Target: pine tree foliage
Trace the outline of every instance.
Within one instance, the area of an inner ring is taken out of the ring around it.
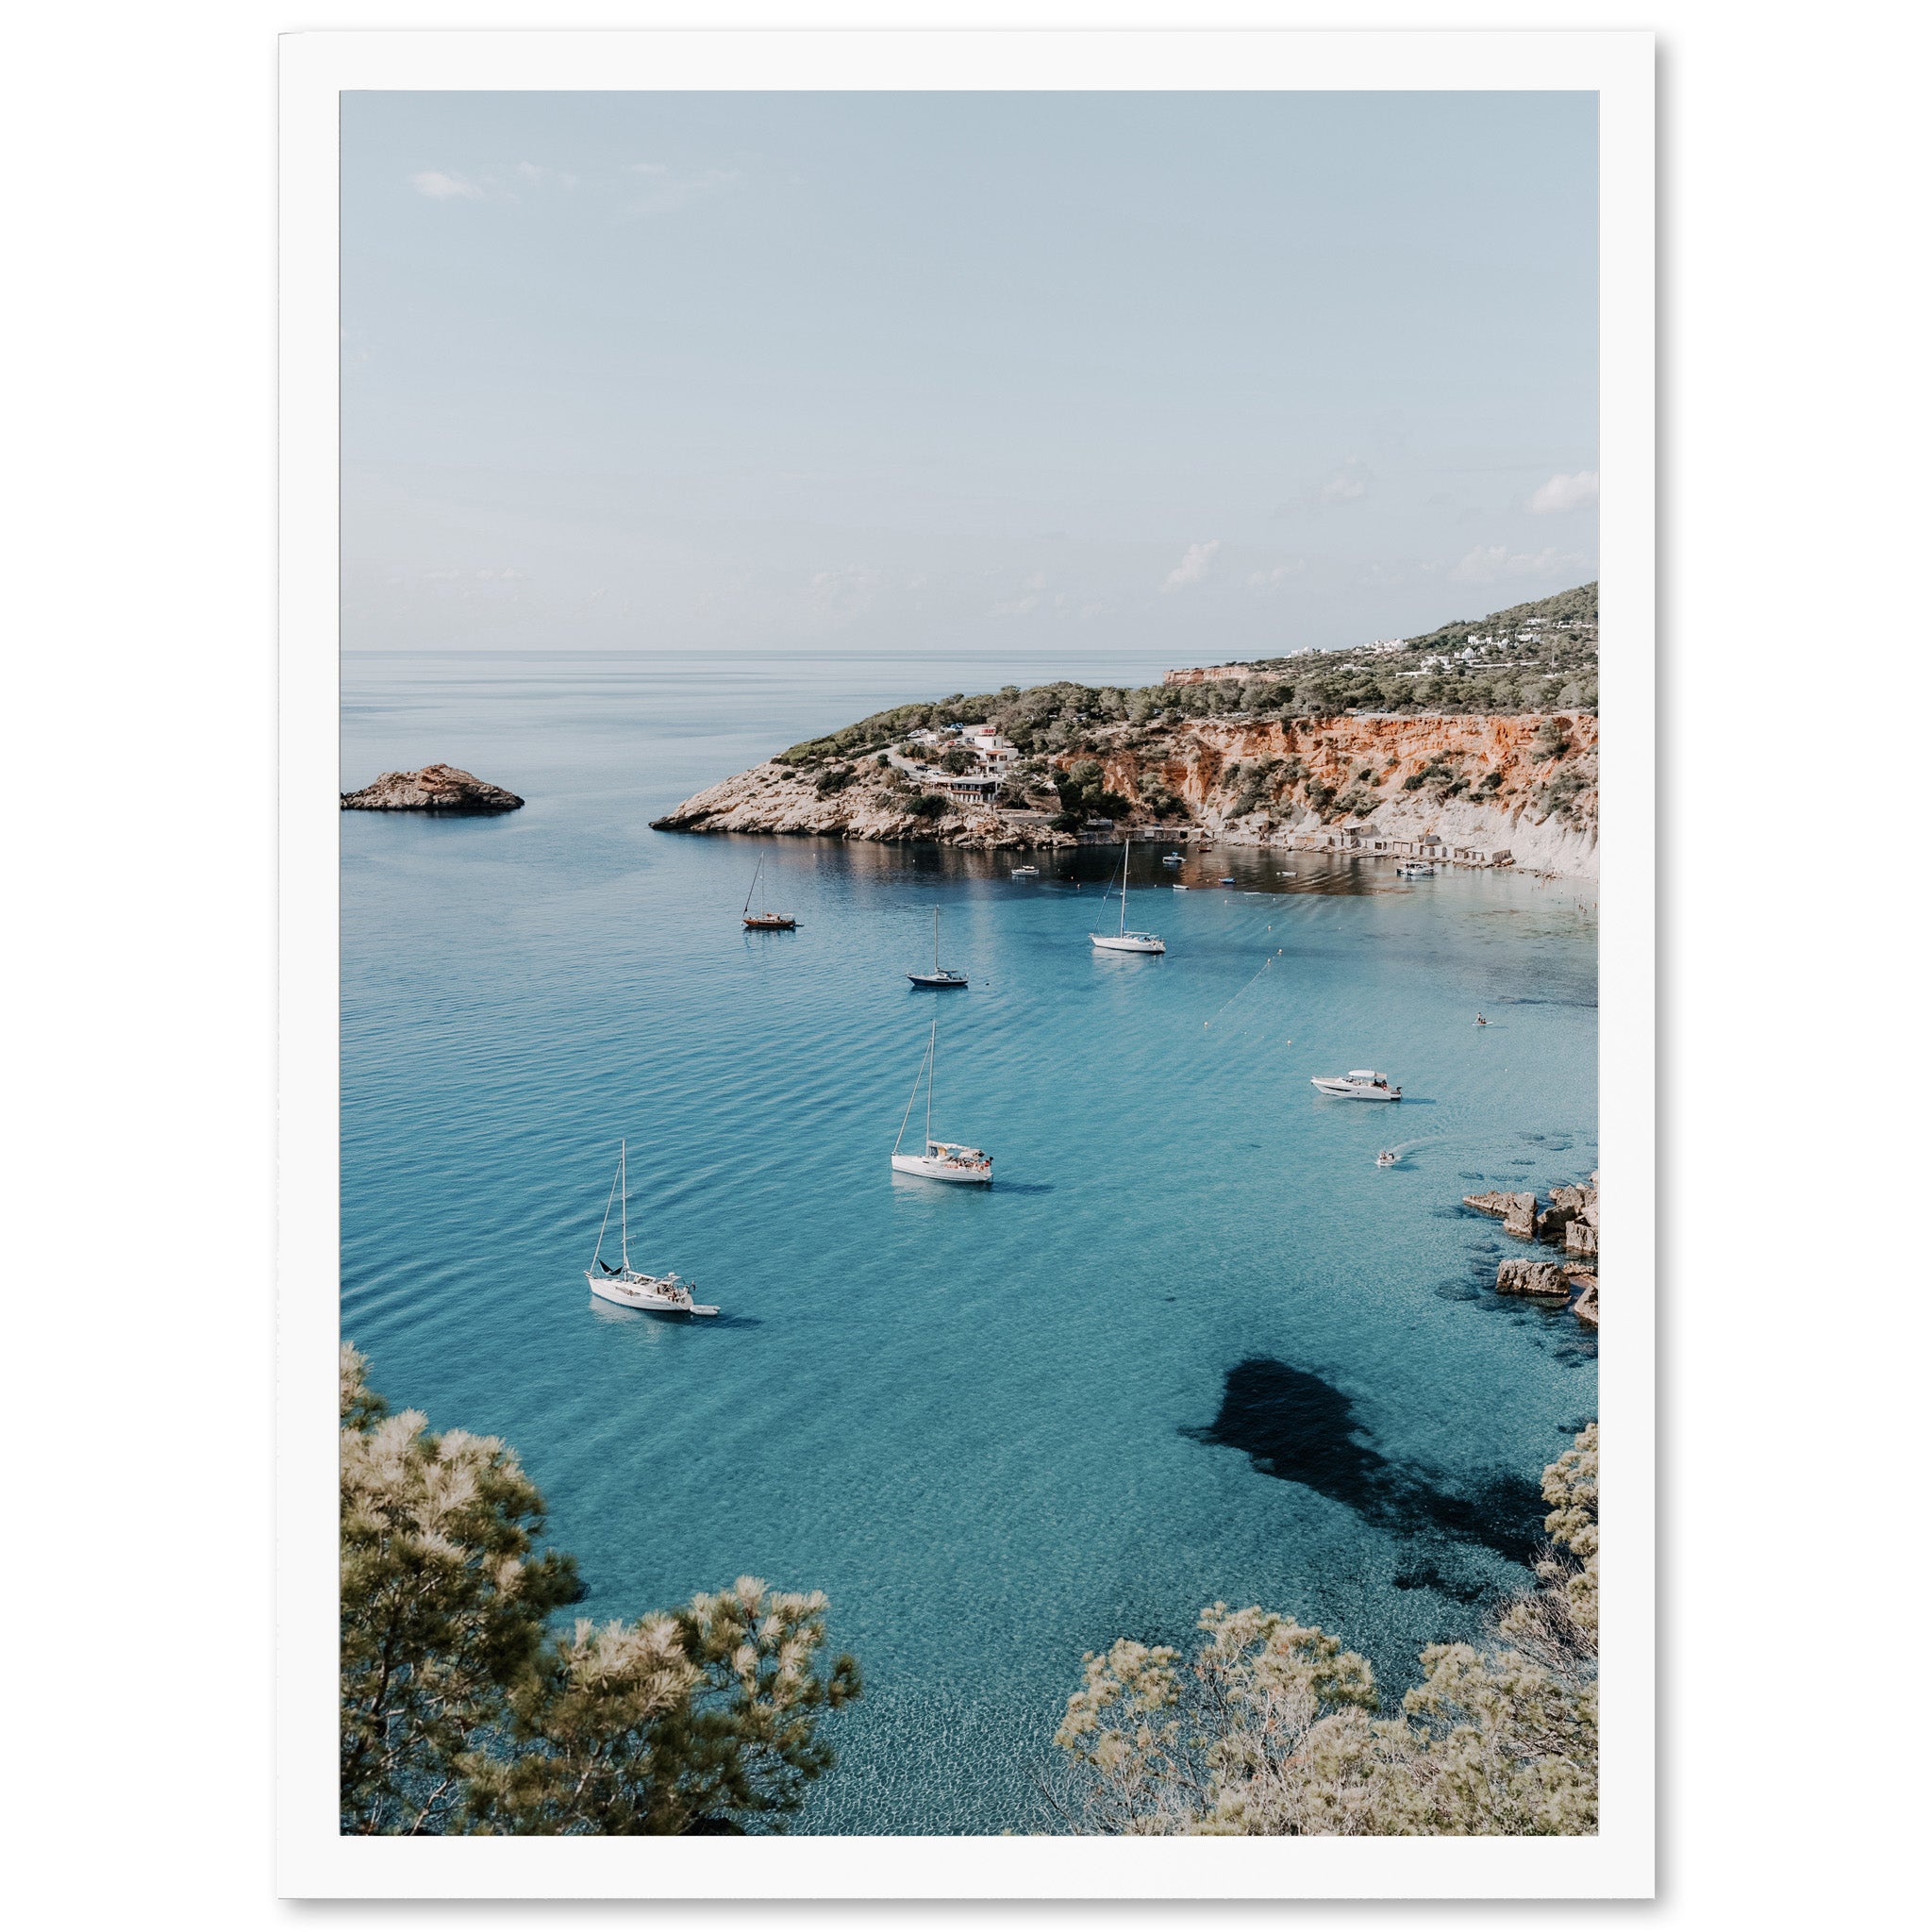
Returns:
[[[1507,1607],[1491,1645],[1434,1644],[1421,1654],[1424,1681],[1405,1695],[1403,1716],[1381,1720],[1371,1665],[1332,1636],[1273,1612],[1217,1604],[1201,1612],[1193,1653],[1121,1639],[1105,1655],[1090,1656],[1057,1738],[1080,1785],[1084,1829],[1141,1835],[1569,1835],[1594,1833],[1597,1820],[1597,1424],[1591,1424],[1543,1477],[1551,1549],[1539,1566],[1540,1589]]]
[[[859,1694],[858,1667],[843,1655],[823,1668],[824,1596],[776,1593],[750,1576],[679,1611],[552,1632],[552,1613],[583,1595],[572,1557],[534,1547],[544,1530],[543,1501],[504,1442],[457,1430],[434,1437],[418,1412],[393,1414],[367,1386],[365,1358],[346,1345],[341,1356],[341,1830],[352,1834],[653,1834],[739,1830],[751,1818],[773,1829],[834,1757],[817,1731],[822,1716]]]

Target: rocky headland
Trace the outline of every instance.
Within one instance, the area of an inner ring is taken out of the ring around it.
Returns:
[[[447,815],[490,815],[519,809],[525,802],[522,797],[448,764],[434,764],[415,772],[387,772],[360,791],[341,794],[341,809],[351,810],[424,812]]]
[[[1236,844],[1306,846],[1329,835],[1421,842],[1432,835],[1453,848],[1505,853],[1516,867],[1572,877],[1596,875],[1596,718],[1578,713],[1528,716],[1349,716],[1287,721],[1220,720],[1159,725],[1097,724],[1082,733],[1077,746],[1043,753],[991,800],[927,791],[883,752],[850,759],[804,760],[789,753],[708,788],[654,823],[660,830],[808,834],[888,841],[928,841],[979,848],[1075,845],[1083,832],[1131,830],[1149,837],[1181,834]],[[1115,813],[1068,812],[1061,799],[1070,791],[1106,800]]]
[[[1594,708],[1595,597],[1591,587],[1413,640],[1170,675],[1168,684],[1133,690],[1060,684],[902,706],[799,744],[700,792],[653,823],[660,830],[811,835],[986,848],[1059,846],[1132,832],[1135,836],[1422,857],[1591,879],[1597,872],[1598,728]]]
[[[1598,1327],[1599,1176],[1593,1172],[1586,1183],[1552,1188],[1546,1208],[1535,1191],[1496,1191],[1463,1197],[1463,1207],[1502,1220],[1505,1232],[1523,1240],[1552,1244],[1563,1249],[1563,1261],[1507,1257],[1498,1266],[1496,1291],[1548,1301],[1566,1301],[1578,1320],[1592,1328]]]

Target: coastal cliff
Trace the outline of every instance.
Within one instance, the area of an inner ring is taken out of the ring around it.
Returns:
[[[1507,850],[1515,866],[1572,877],[1596,874],[1597,722],[1581,712],[1530,716],[1351,716],[1269,721],[1212,720],[1138,725],[1128,722],[1089,725],[1074,745],[1025,761],[1002,782],[998,802],[926,791],[884,752],[858,758],[797,759],[790,753],[708,788],[654,823],[659,829],[823,835],[887,841],[924,840],[983,848],[1069,845],[1099,818],[1153,835],[1190,832],[1237,844],[1287,845],[1329,829],[1412,841],[1433,834],[1453,846]]]
[[[691,798],[654,824],[665,830],[793,833],[974,846],[1049,846],[1118,832],[1506,864],[1556,875],[1593,878],[1597,868],[1596,586],[1587,585],[1531,604],[1357,648],[1169,672],[1163,685],[1132,690],[1062,683],[901,706],[801,743]]]

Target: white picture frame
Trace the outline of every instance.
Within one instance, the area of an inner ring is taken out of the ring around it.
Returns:
[[[1010,1898],[1646,1898],[1654,1892],[1655,1602],[1653,39],[1646,32],[941,31],[306,32],[284,37],[281,64],[280,1224],[278,1285],[278,1887],[303,1897]],[[338,98],[347,90],[577,89],[1591,90],[1601,100],[1601,1154],[1619,1253],[1617,1320],[1601,1340],[1603,1583],[1602,1830],[1591,1839],[346,1839],[338,1833],[335,1377],[338,1341]]]

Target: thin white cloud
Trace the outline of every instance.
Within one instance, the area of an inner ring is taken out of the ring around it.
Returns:
[[[1356,503],[1374,491],[1378,481],[1374,472],[1361,458],[1352,458],[1333,469],[1325,477],[1307,485],[1290,501],[1280,506],[1274,513],[1278,516],[1319,515]]]
[[[1250,573],[1245,580],[1249,588],[1261,591],[1271,591],[1305,574],[1307,567],[1306,558],[1297,558],[1289,562],[1265,571],[1259,570]]]
[[[1373,472],[1359,460],[1352,459],[1333,473],[1323,483],[1318,493],[1318,501],[1324,504],[1336,504],[1353,501],[1365,495],[1374,480]]]
[[[435,200],[444,200],[456,198],[485,198],[486,191],[475,181],[456,174],[431,170],[418,173],[410,177],[411,185],[423,195]]]
[[[532,187],[554,185],[569,190],[576,187],[578,178],[575,175],[525,161],[518,163],[515,173],[520,180]]]
[[[1474,584],[1488,584],[1513,578],[1544,578],[1571,574],[1588,568],[1588,559],[1579,553],[1561,553],[1551,547],[1535,554],[1512,554],[1506,545],[1482,546],[1466,554],[1450,572],[1451,581]]]
[[[816,614],[839,622],[862,614],[871,608],[882,579],[876,573],[862,568],[818,572],[811,576],[805,592],[808,603]]]
[[[1220,539],[1191,544],[1180,562],[1168,575],[1162,586],[1163,591],[1172,591],[1200,582],[1205,576],[1215,555],[1221,547]]]
[[[1573,474],[1556,474],[1538,488],[1527,500],[1526,508],[1533,513],[1543,514],[1573,510],[1597,505],[1599,498],[1599,474],[1594,472],[1581,472]]]
[[[632,216],[653,215],[675,211],[724,190],[741,179],[741,171],[717,167],[684,169],[661,162],[639,162],[627,164],[623,171],[629,179],[625,212]]]

